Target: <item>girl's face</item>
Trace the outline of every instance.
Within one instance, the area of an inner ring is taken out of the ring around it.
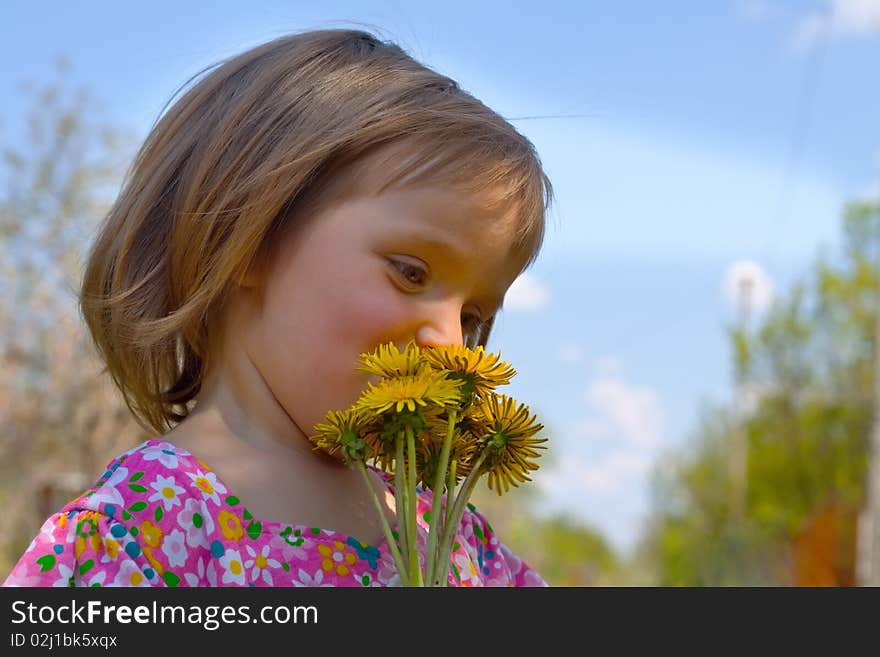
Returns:
[[[513,231],[511,219],[491,212],[480,201],[453,190],[439,187],[414,187],[389,191],[377,196],[361,196],[321,210],[306,219],[281,246],[268,269],[263,309],[247,319],[242,347],[279,405],[304,436],[308,436],[327,411],[346,408],[355,401],[369,378],[355,370],[358,355],[390,340],[401,348],[413,338],[420,347],[463,343],[464,338],[499,309],[505,293],[523,266],[523,259],[511,250]]]

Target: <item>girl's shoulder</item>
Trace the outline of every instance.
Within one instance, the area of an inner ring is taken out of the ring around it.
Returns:
[[[61,513],[83,509],[100,513],[121,521],[129,521],[148,506],[155,507],[154,515],[157,522],[161,522],[164,512],[191,506],[201,500],[211,500],[219,505],[221,495],[226,492],[225,486],[219,483],[210,468],[190,453],[162,439],[150,439],[112,459],[96,483],[81,495],[73,499],[61,509]]]
[[[163,439],[150,439],[111,460],[96,484],[48,518],[3,585],[10,586],[370,586],[394,584],[393,560],[386,551],[329,530],[256,519],[207,464],[191,453]]]

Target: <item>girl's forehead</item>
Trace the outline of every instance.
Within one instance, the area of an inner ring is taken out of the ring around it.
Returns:
[[[496,244],[506,244],[512,251],[519,220],[515,213],[508,209],[492,204],[493,198],[490,194],[478,194],[441,183],[435,184],[421,184],[389,188],[377,195],[359,197],[371,209],[370,216],[363,218],[370,222],[380,222],[384,230],[418,235],[430,240],[434,239],[439,242],[480,242],[491,241]]]

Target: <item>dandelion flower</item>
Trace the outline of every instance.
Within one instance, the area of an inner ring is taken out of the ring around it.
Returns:
[[[393,378],[403,376],[414,376],[426,369],[428,365],[416,343],[411,340],[401,352],[393,343],[382,344],[372,352],[360,354],[357,370],[369,374],[373,374],[385,378]]]
[[[427,488],[433,488],[439,465],[446,429],[444,424],[441,430],[431,431],[422,436],[417,449],[416,467],[420,482]],[[469,472],[463,467],[459,469],[458,464],[463,464],[470,461],[474,451],[478,446],[476,439],[467,433],[456,427],[453,434],[449,457],[449,463],[456,463],[455,480],[459,481]]]
[[[342,457],[346,462],[363,461],[370,457],[372,451],[363,438],[368,428],[368,417],[353,407],[343,411],[329,411],[322,422],[315,425],[314,429],[316,433],[308,438],[315,445],[315,449],[337,458]]]
[[[488,472],[488,486],[501,494],[503,488],[506,493],[510,486],[518,487],[520,483],[531,480],[527,473],[538,469],[538,465],[532,460],[542,455],[538,450],[545,449],[546,438],[534,438],[535,434],[543,429],[543,425],[536,422],[536,416],[530,414],[529,408],[524,404],[517,405],[515,400],[504,395],[492,395],[481,404],[480,413],[484,416],[489,431],[481,440],[481,453],[484,454],[483,469]]]
[[[449,379],[443,374],[429,370],[425,370],[417,374],[382,380],[378,385],[368,383],[368,387],[361,395],[355,406],[362,411],[380,414],[390,411],[398,413],[404,410],[413,413],[420,407],[431,405],[448,406],[458,403],[461,397],[460,390],[462,382]]]
[[[445,345],[425,350],[424,357],[432,367],[449,371],[450,377],[464,381],[463,392],[466,399],[470,399],[473,395],[484,396],[499,386],[508,384],[517,371],[505,361],[499,361],[500,355],[486,352],[482,346],[472,349],[462,345]]]

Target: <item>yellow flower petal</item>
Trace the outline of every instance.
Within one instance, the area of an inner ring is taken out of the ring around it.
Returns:
[[[410,341],[402,352],[392,343],[383,344],[370,353],[360,354],[358,370],[370,374],[377,375],[384,378],[391,378],[403,376],[413,376],[428,368],[428,364],[425,360],[421,351],[414,341]]]

